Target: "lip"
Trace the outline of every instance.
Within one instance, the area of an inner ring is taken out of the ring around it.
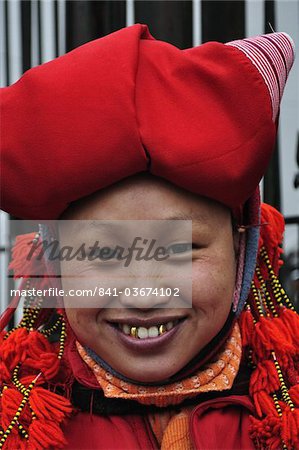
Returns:
[[[124,334],[121,330],[112,323],[107,322],[112,332],[113,331],[117,338],[128,350],[138,352],[151,352],[157,350],[161,350],[161,347],[167,345],[180,330],[182,326],[185,321],[186,317],[184,317],[169,331],[165,333],[154,338],[138,339],[129,335]],[[149,324],[149,320],[145,323]],[[129,323],[125,321],[124,323]],[[143,320],[143,325],[145,322]],[[172,321],[166,319],[168,321]],[[154,323],[157,324],[157,322]]]
[[[142,326],[147,328],[151,326],[155,326],[163,324],[165,324],[168,322],[181,321],[186,318],[186,315],[182,316],[171,316],[147,318],[138,318],[130,317],[123,319],[116,319],[107,321],[108,323],[116,325],[119,324],[127,324],[127,325],[140,327]]]

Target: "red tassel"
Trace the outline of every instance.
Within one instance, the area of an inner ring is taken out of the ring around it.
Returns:
[[[5,431],[9,425],[11,421],[15,415],[23,399],[23,395],[16,389],[12,388],[8,388],[3,390],[2,396],[1,400],[2,400],[1,404],[2,410],[2,427]],[[31,414],[27,404],[23,409],[20,416],[19,421],[27,425],[31,422]],[[17,433],[17,428],[13,427],[13,433]]]
[[[27,367],[31,367],[43,373],[45,379],[48,381],[55,377],[59,369],[60,361],[57,356],[57,354],[52,350],[55,346],[50,344],[45,336],[35,330],[30,332],[28,339],[28,347],[27,352],[28,356],[23,364]]]
[[[285,377],[288,375],[290,368],[294,367],[293,366],[293,356],[291,355],[286,354],[282,352],[279,353],[281,354],[276,354],[277,359],[279,363],[280,367],[283,372]]]
[[[297,386],[292,386],[289,390],[289,394],[291,398],[292,401],[297,408],[299,408],[299,385],[295,385]]]
[[[252,337],[253,336],[255,327],[252,315],[250,311],[251,310],[247,310],[243,311],[240,317],[239,322],[242,338],[242,343],[243,347],[249,346],[251,345]]]
[[[265,246],[266,247],[270,262],[272,266],[275,273],[277,274],[280,266],[280,256],[282,251],[279,247],[281,243],[283,238],[284,228],[284,219],[281,213],[280,213],[274,208],[268,204],[262,203],[261,208],[261,223],[270,224],[267,226],[261,227],[261,232],[259,244],[259,247]]]
[[[266,437],[264,435],[264,431],[263,424],[262,420],[260,420],[252,416],[250,416],[250,436],[251,438],[255,443],[256,448],[262,448],[262,445],[265,444]]]
[[[255,326],[255,332],[252,338],[252,345],[253,349],[257,354],[260,359],[268,359],[272,351],[275,351],[278,357],[282,352],[283,354],[287,353],[292,355],[296,354],[296,349],[292,343],[289,334],[288,330],[284,327],[283,323],[279,319],[271,318],[261,317],[259,321]]]
[[[267,360],[259,363],[253,372],[250,379],[250,391],[251,395],[252,395],[260,391],[264,391],[268,393],[273,393],[279,389],[280,385],[278,374],[273,361],[271,360]]]
[[[41,354],[41,353],[45,353],[52,352],[52,347],[45,336],[39,332],[35,330],[31,330],[29,334],[28,339],[28,356],[31,358],[39,358]]]
[[[31,367],[39,371],[41,371],[45,379],[49,382],[58,373],[60,362],[58,358],[56,353],[50,352],[52,353],[42,353],[39,358],[40,359],[27,358],[23,365]]]
[[[28,387],[30,383],[31,384],[34,379],[35,381],[35,386],[41,385],[44,384],[45,381],[44,381],[43,377],[39,377],[37,378],[35,373],[34,376],[31,372],[31,374],[23,375],[25,376],[20,377],[20,382],[26,387]]]
[[[29,233],[27,234],[20,235],[16,237],[15,245],[12,250],[12,260],[9,265],[9,269],[12,269],[14,272],[14,278],[18,278],[22,277],[27,278],[33,274],[32,270],[34,263],[34,257],[29,259],[28,257],[32,248],[33,244],[33,240],[35,237],[36,233]]]
[[[48,390],[41,388],[37,387],[31,391],[29,402],[32,409],[35,413],[38,419],[53,420],[56,422],[60,423],[66,416],[71,414],[72,410],[72,406],[70,402],[64,397],[58,395]]]
[[[57,424],[40,419],[34,419],[29,427],[29,433],[28,450],[45,450],[51,448],[63,448],[67,443],[60,428]]]
[[[287,447],[294,449],[299,449],[299,410],[297,409],[291,410],[288,406],[284,412],[282,416],[282,438]]]
[[[5,363],[4,362],[0,362],[0,385],[4,383],[2,382],[6,382],[10,381],[11,377],[10,371],[8,369]]]
[[[59,369],[57,373],[54,377],[52,377],[50,381],[51,385],[56,386],[61,386],[65,392],[67,390],[69,391],[74,381],[74,375],[68,361],[64,357],[60,360]]]
[[[0,356],[7,366],[9,370],[14,369],[17,364],[24,361],[26,357],[26,352],[28,333],[27,329],[22,327],[15,330],[9,335],[7,339],[3,341],[0,350]]]
[[[26,440],[21,438],[18,434],[15,434],[11,433],[6,441],[3,446],[3,450],[26,450],[28,449]]]
[[[283,307],[281,312],[280,315],[280,319],[283,321],[284,325],[288,330],[294,341],[294,343],[298,344],[299,340],[299,315],[298,313],[287,308]]]
[[[291,386],[298,385],[299,383],[299,375],[298,370],[295,366],[294,360],[292,358],[289,362],[289,364],[286,373],[288,384]]]
[[[0,332],[5,332],[5,328],[6,328],[13,316],[19,304],[20,300],[20,296],[16,295],[9,304],[7,308],[1,313],[0,318]]]
[[[264,415],[273,414],[271,415],[276,415],[277,413],[273,399],[270,396],[267,392],[263,391],[259,391],[254,394],[253,393],[253,398],[256,410],[258,416],[261,417]]]

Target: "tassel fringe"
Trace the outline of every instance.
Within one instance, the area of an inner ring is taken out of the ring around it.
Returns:
[[[42,308],[43,298],[34,299],[26,298],[23,317],[19,325],[8,332],[2,331],[0,335],[0,437],[0,448],[8,450],[45,450],[51,448],[63,448],[66,444],[61,426],[73,412],[73,407],[68,398],[51,391],[51,386],[59,386],[66,394],[70,380],[70,371],[63,356],[66,338],[66,325],[62,310],[48,310]],[[13,252],[13,260],[10,266],[15,272],[15,277],[23,277],[26,281],[26,289],[30,289],[30,282],[29,273],[33,273],[34,259],[27,262],[28,246],[38,244],[38,235],[34,233],[18,237]],[[50,338],[59,334],[58,342],[49,342]],[[53,326],[53,318],[54,314],[58,317]],[[47,281],[46,277],[43,282]]]
[[[260,239],[260,247],[255,274],[247,304],[239,320],[242,336],[242,342],[245,354],[253,370],[250,381],[249,391],[254,403],[256,411],[256,416],[251,418],[251,436],[257,449],[295,449],[299,450],[299,317],[277,278],[279,268],[281,264],[280,258],[282,251],[280,247],[284,228],[282,216],[273,208],[267,205],[262,205],[262,221],[270,223],[272,227],[263,227]]]

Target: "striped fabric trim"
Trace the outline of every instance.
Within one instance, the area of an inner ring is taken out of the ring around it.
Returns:
[[[240,50],[247,56],[257,69],[263,78],[268,89],[271,100],[273,113],[272,120],[275,121],[277,116],[281,100],[288,75],[294,61],[295,53],[294,43],[291,37],[285,33],[280,32],[278,33],[272,33],[245,39],[232,41],[226,44],[234,47]]]

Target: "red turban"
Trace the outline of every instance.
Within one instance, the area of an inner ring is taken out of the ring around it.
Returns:
[[[285,33],[275,33],[225,44],[212,42],[185,50],[155,39],[144,24],[136,24],[86,44],[52,61],[29,70],[12,86],[1,89],[1,161],[2,165],[1,190],[1,208],[20,218],[55,219],[72,202],[133,174],[146,170],[192,192],[214,199],[232,208],[236,208],[247,200],[254,191],[265,171],[270,158],[276,135],[276,118],[285,82],[294,57],[292,40]]]

